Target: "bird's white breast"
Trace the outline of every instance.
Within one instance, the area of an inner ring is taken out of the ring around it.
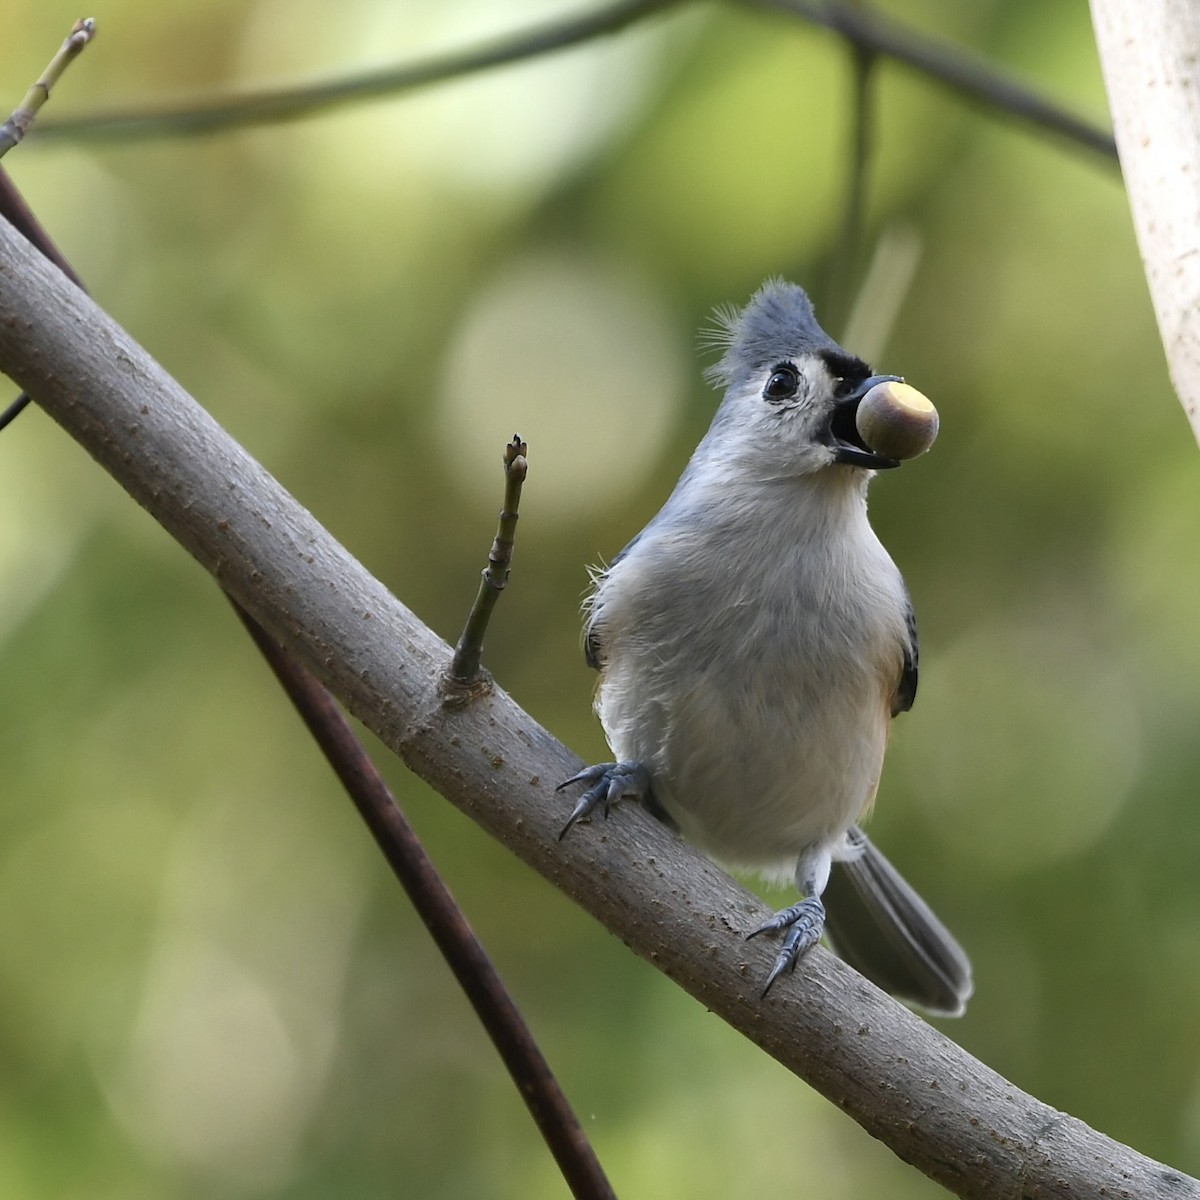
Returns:
[[[757,485],[794,490],[781,506],[778,494],[765,506],[748,494],[735,506],[726,494],[704,521],[657,519],[599,582],[591,605],[605,663],[595,706],[616,757],[642,763],[651,773],[655,797],[693,843],[730,865],[786,875],[802,852],[817,844],[836,849],[847,827],[861,817],[874,798],[886,744],[891,702],[907,642],[905,589],[899,573],[867,523],[863,489],[805,480]],[[785,515],[764,527],[763,510]]]

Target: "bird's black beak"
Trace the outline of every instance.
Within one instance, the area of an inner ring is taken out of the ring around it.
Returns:
[[[856,416],[859,403],[869,390],[876,385],[888,381],[902,382],[901,377],[893,375],[872,375],[861,382],[848,394],[839,398],[835,403],[830,417],[827,432],[828,439],[827,444],[834,452],[836,463],[876,470],[890,469],[900,466],[900,460],[884,457],[873,452],[862,439],[856,424]]]

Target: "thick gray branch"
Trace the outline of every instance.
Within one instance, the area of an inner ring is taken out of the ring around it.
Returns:
[[[1093,21],[1135,228],[1171,378],[1198,441],[1200,437],[1200,83],[1200,9],[1188,0],[1092,0]]]
[[[446,703],[442,680],[451,650],[378,583],[124,332],[6,224],[0,221],[0,369],[12,377],[196,557],[237,601],[302,658],[340,699],[433,786],[691,994],[828,1097],[906,1160],[963,1197],[1200,1197],[1200,1184],[1094,1132],[1016,1088],[833,958],[818,950],[765,1002],[757,998],[773,949],[743,939],[767,914],[760,902],[636,808],[624,807],[610,821],[579,828],[562,844],[556,840],[565,812],[552,786],[579,767],[577,759],[497,688],[466,703]]]

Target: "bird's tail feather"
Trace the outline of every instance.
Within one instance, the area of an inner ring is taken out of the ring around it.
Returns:
[[[826,933],[839,956],[881,988],[932,1013],[947,1016],[961,1016],[973,989],[970,961],[958,943],[924,901],[857,826],[848,833],[849,846],[860,851],[853,859],[837,863],[823,897],[827,910]]]

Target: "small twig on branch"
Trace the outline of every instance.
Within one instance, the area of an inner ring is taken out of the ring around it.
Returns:
[[[503,507],[499,515],[498,529],[488,556],[488,565],[483,572],[478,592],[447,673],[450,683],[467,688],[480,678],[483,641],[492,614],[501,592],[507,585],[518,517],[518,509],[522,487],[527,474],[527,445],[516,433],[504,450],[505,491]]]
[[[230,601],[332,767],[489,1034],[571,1190],[577,1200],[615,1200],[615,1194],[591,1145],[520,1013],[475,934],[378,771],[329,692],[236,601]]]
[[[82,51],[95,35],[95,21],[91,17],[76,20],[71,31],[39,79],[30,87],[20,105],[0,127],[0,158],[23,139],[42,107],[49,98],[51,90],[67,67]]]
[[[529,1029],[487,955],[374,764],[328,691],[293,655],[272,638],[235,598],[225,593],[329,761],[480,1019],[577,1200],[614,1200],[614,1194],[591,1145]],[[8,175],[0,167],[0,215],[13,223],[32,245],[83,289],[83,284],[30,209]],[[519,481],[511,491],[517,449],[523,456],[526,446],[517,437],[506,451],[506,506],[515,525]]]

